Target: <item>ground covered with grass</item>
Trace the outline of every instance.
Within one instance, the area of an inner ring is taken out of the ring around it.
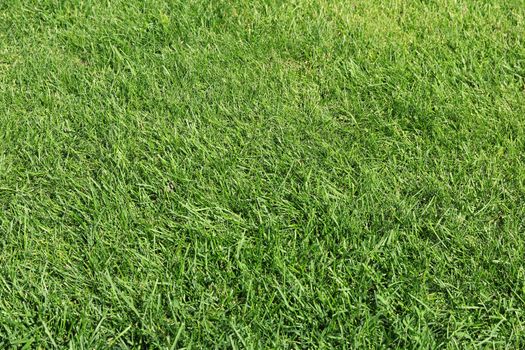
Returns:
[[[525,341],[525,4],[522,0],[494,1],[264,0],[169,0],[4,0],[0,2],[0,346],[27,348],[380,348],[524,348]]]

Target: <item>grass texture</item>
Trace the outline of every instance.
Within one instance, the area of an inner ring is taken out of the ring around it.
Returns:
[[[520,0],[469,1],[297,0],[6,0],[0,1],[0,348],[141,349],[224,349],[403,348],[408,349],[525,348],[525,3]]]

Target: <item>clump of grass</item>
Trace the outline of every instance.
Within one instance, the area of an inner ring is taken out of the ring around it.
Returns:
[[[28,1],[8,0],[0,3],[0,346],[27,348],[329,348],[393,347],[405,348],[468,347],[520,348],[524,346],[525,160],[525,8],[521,1],[274,1],[255,2],[245,1]]]

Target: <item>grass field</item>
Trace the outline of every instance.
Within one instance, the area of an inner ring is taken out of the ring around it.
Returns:
[[[1,0],[0,5],[0,348],[121,348],[264,349],[363,348],[525,348],[525,2],[521,0],[468,1],[280,0]]]

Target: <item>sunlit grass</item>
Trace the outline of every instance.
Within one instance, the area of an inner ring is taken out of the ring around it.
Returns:
[[[524,348],[525,248],[525,4],[521,1],[275,1],[159,1],[3,0],[0,4],[0,341],[2,348],[301,348]]]

